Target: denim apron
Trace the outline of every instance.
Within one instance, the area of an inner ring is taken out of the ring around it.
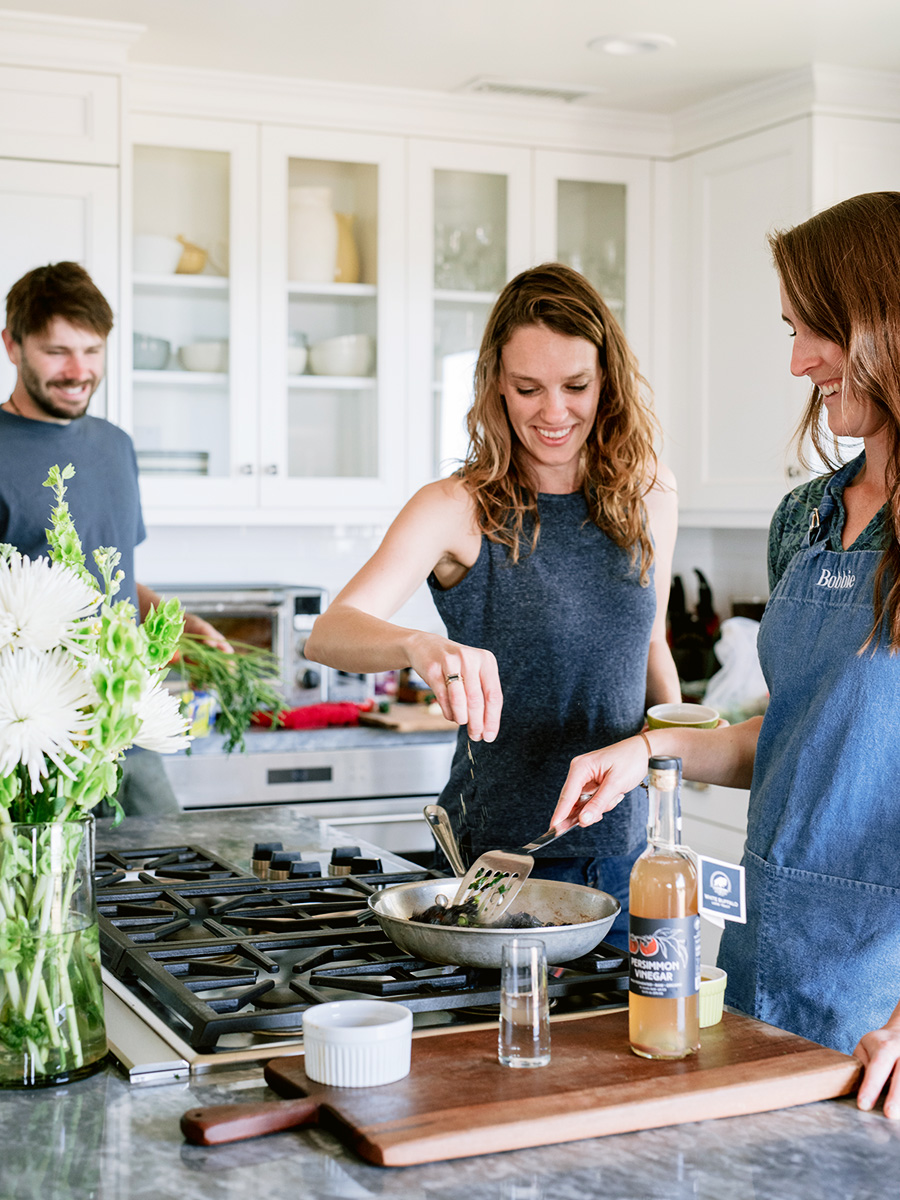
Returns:
[[[850,1054],[863,1034],[884,1024],[900,998],[900,658],[881,648],[858,653],[872,626],[874,578],[881,551],[829,551],[827,529],[840,514],[835,495],[860,467],[856,461],[837,472],[826,489],[805,546],[794,556],[768,602],[759,631],[759,656],[771,695],[756,750],[745,853],[748,921],[743,928],[731,922],[723,935],[718,964],[728,972],[727,1002],[761,1020]]]

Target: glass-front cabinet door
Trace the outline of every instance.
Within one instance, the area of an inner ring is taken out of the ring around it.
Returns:
[[[186,520],[191,509],[237,510],[257,503],[256,334],[257,292],[256,249],[257,209],[255,128],[241,124],[137,116],[132,119],[131,174],[130,310],[123,321],[125,372],[123,383],[123,419],[134,439],[145,507],[152,519]]]
[[[396,138],[268,127],[262,131],[261,268],[260,346],[261,350],[260,500],[264,508],[290,507],[300,521],[337,520],[365,509],[392,515],[404,497],[407,450],[405,346],[405,209],[403,142]]]
[[[468,439],[464,420],[472,399],[473,372],[485,324],[498,294],[506,282],[531,260],[530,151],[514,148],[414,140],[410,148],[410,294],[418,298],[410,313],[411,424],[416,444],[425,450],[412,465],[412,486],[451,473],[465,454]]]
[[[579,271],[595,286],[623,327],[646,375],[650,370],[651,291],[650,286],[651,258],[650,162],[587,153],[536,151],[534,158],[535,188],[535,239],[536,261],[559,260]]]

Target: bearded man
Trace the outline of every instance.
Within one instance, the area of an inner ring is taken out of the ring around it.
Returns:
[[[1,337],[18,376],[12,394],[0,407],[0,542],[10,543],[30,558],[49,554],[47,540],[52,494],[42,485],[53,465],[74,465],[76,474],[67,483],[66,500],[85,551],[88,570],[95,570],[91,551],[100,546],[116,546],[124,576],[115,600],[130,599],[142,620],[159,596],[134,578],[134,550],[146,537],[141,508],[136,457],[130,436],[105,419],[87,415],[89,402],[104,378],[107,339],[113,327],[113,312],[83,266],[73,262],[60,262],[32,270],[14,284],[7,295],[7,321]],[[178,810],[177,802],[165,776],[159,755],[143,750],[127,754],[119,800],[126,812],[148,814]],[[229,650],[225,639],[207,622],[192,614],[185,614],[185,630]]]

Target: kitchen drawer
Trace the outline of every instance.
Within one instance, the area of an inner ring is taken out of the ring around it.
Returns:
[[[686,785],[682,790],[682,842],[698,854],[734,863],[740,863],[745,842],[748,791],[717,787],[700,790]],[[722,930],[705,920],[701,920],[701,961],[705,964],[715,965]]]
[[[749,797],[749,791],[713,785],[705,786],[685,782],[681,790],[682,811],[684,815],[744,834],[746,832]]]
[[[0,157],[105,165],[119,165],[119,81],[115,76],[0,65]]]
[[[739,863],[743,853],[745,834],[708,822],[698,820],[683,814],[682,825],[682,842],[698,854],[723,860],[728,862]]]

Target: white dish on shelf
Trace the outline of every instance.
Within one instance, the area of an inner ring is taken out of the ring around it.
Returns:
[[[288,375],[294,376],[301,375],[305,372],[308,360],[309,351],[307,345],[289,345],[287,349],[287,369]]]
[[[309,370],[316,375],[354,377],[369,376],[373,373],[375,362],[375,339],[367,334],[349,334],[323,340],[312,345],[309,351]]]
[[[174,274],[185,248],[176,238],[153,234],[135,234],[133,241],[133,270],[136,274],[163,275]]]
[[[161,370],[166,368],[169,360],[171,348],[170,344],[167,340],[149,335],[133,332],[133,370]]]
[[[228,352],[229,344],[227,339],[221,340],[199,341],[181,347],[178,351],[178,358],[184,368],[189,371],[221,373],[228,370]]]
[[[145,474],[172,474],[207,475],[209,455],[207,451],[156,450],[138,449],[136,455],[139,471]]]

